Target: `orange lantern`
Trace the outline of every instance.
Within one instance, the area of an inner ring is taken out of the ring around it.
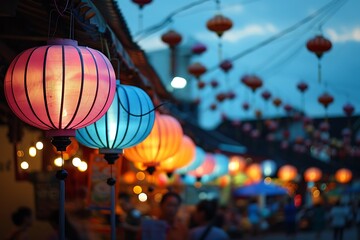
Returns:
[[[178,121],[173,117],[169,115],[156,113],[154,125],[152,131],[144,141],[133,147],[128,148],[124,150],[124,154],[126,158],[130,160],[135,162],[139,162],[143,163],[146,167],[156,167],[162,161],[166,159],[175,154],[178,150],[181,144],[183,133],[182,127]]]
[[[344,184],[349,182],[352,178],[352,173],[349,169],[343,168],[336,170],[335,177],[336,181],[340,182],[338,183],[342,183]]]
[[[195,145],[193,141],[188,136],[184,135],[182,139],[182,141],[181,145],[179,149],[174,155],[167,159],[161,162],[158,169],[170,173],[175,172],[173,171],[177,169],[187,165],[188,164],[193,160],[194,160],[195,154]]]
[[[282,100],[279,98],[274,98],[273,101],[272,100],[274,106],[278,108],[282,103]]]
[[[285,165],[281,167],[280,167],[278,171],[278,177],[283,181],[290,181],[295,179],[297,175],[297,171],[296,167],[295,167],[291,165]]]
[[[307,169],[304,173],[304,178],[306,182],[314,182],[319,181],[322,177],[322,172],[319,168],[313,167],[311,167]]]
[[[228,168],[229,170],[229,174],[233,176],[241,172],[245,169],[246,165],[246,161],[243,157],[237,156],[231,156],[230,159]]]
[[[261,165],[256,163],[253,163],[248,166],[245,172],[246,172],[246,174],[251,180],[256,182],[261,180],[262,178],[262,172]]]

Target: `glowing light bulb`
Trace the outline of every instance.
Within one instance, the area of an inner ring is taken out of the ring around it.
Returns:
[[[142,190],[141,186],[137,185],[133,187],[133,191],[135,194],[139,194],[143,191]]]
[[[85,161],[81,161],[78,167],[78,170],[82,172],[85,172],[87,170],[88,166],[86,162]]]
[[[74,157],[72,161],[73,166],[78,167],[79,167],[80,163],[82,162],[80,158],[78,157]]]
[[[143,202],[147,201],[147,197],[148,198],[146,194],[147,193],[140,193],[138,196],[139,201]]]
[[[40,141],[36,142],[36,146],[35,144],[36,149],[40,150],[44,149],[42,148],[44,147],[42,142]]]
[[[25,170],[29,168],[29,166],[28,162],[24,161],[23,162],[22,161],[20,165],[21,169]]]
[[[185,78],[179,77],[174,77],[171,82],[171,86],[176,89],[183,89],[187,84],[187,80]]]
[[[58,167],[61,167],[63,162],[62,158],[60,157],[56,158],[54,161],[54,165]]]
[[[37,151],[35,147],[31,146],[29,149],[29,154],[31,157],[35,157],[37,153]]]
[[[136,174],[136,178],[140,181],[144,180],[145,178],[145,173],[143,172],[137,172]]]

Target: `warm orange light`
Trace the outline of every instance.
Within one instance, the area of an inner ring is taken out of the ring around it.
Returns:
[[[172,156],[161,162],[158,168],[160,170],[167,172],[173,172],[177,169],[187,165],[188,164],[195,158],[195,145],[193,141],[188,136],[184,135],[182,139],[182,142],[180,147],[178,151]]]
[[[228,167],[230,175],[235,175],[241,172],[245,169],[246,165],[246,161],[243,157],[237,156],[234,156],[230,157],[229,165]]]
[[[160,162],[165,160],[175,154],[178,150],[180,146],[182,141],[183,131],[181,126],[179,122],[173,117],[169,115],[161,114],[157,113],[155,119],[154,125],[152,131],[144,141],[133,147],[125,149],[124,153],[126,158],[132,161],[137,162],[141,162],[147,166],[157,166]]]
[[[322,171],[318,168],[314,167],[310,167],[312,168],[308,168],[304,173],[304,178],[306,182],[314,182],[319,181],[322,177]]]
[[[128,171],[124,173],[123,178],[125,183],[130,184],[134,183],[136,179],[135,174],[133,171]]]
[[[248,166],[245,172],[246,172],[247,176],[253,181],[260,181],[262,178],[262,173],[260,164],[254,163]]]
[[[285,165],[281,167],[280,167],[278,171],[278,177],[283,181],[290,181],[295,179],[297,175],[297,171],[296,167],[295,167],[291,165]]]
[[[137,180],[141,181],[145,179],[145,177],[146,177],[144,172],[137,172],[136,175]]]
[[[344,168],[340,168],[342,169],[337,170],[335,174],[335,179],[340,183],[348,183],[352,178],[352,172],[348,169]]]

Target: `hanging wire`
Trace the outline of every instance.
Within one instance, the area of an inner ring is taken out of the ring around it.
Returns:
[[[134,114],[129,112],[124,106],[120,100],[120,105],[125,112],[129,115],[135,117],[142,117],[147,115],[153,112],[162,106],[169,103],[170,102],[164,102],[155,107],[151,110],[145,113],[141,114]]]
[[[61,158],[62,162],[61,169],[64,170],[64,164],[65,164],[63,155],[63,151],[61,151]]]
[[[69,1],[70,0],[67,0],[65,6],[63,10],[61,12],[57,4],[57,1],[55,0],[53,1],[56,9],[60,16],[64,16],[64,14],[68,7]]]

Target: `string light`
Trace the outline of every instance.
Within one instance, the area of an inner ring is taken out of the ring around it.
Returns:
[[[36,142],[36,145],[35,146],[37,150],[42,150],[43,148],[43,143],[40,141]]]
[[[29,166],[28,162],[24,161],[23,162],[22,161],[20,165],[21,169],[26,170],[30,167]]]
[[[37,151],[35,147],[33,146],[32,145],[29,149],[29,151],[28,151],[30,156],[33,157],[35,157],[37,153]]]
[[[81,172],[85,172],[87,170],[88,166],[86,162],[85,161],[81,161],[78,167],[78,170]]]

